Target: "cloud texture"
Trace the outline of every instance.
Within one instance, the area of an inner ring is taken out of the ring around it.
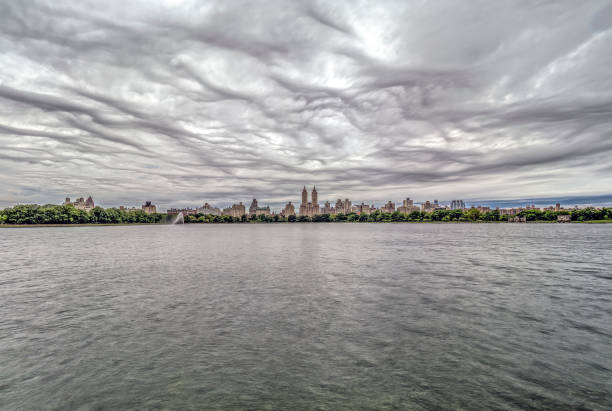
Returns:
[[[339,2],[280,1],[0,1],[0,206],[23,202],[58,203],[66,196],[91,195],[104,205],[136,204],[149,199],[162,206],[197,205],[206,200],[220,206],[254,197],[274,205],[289,200],[298,201],[302,185],[316,184],[322,201],[348,196],[358,201],[441,198],[505,197],[612,192],[612,2],[608,1],[415,1]]]

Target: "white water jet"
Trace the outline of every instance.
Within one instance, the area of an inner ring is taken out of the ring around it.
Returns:
[[[182,212],[180,212],[175,218],[172,223],[173,224],[184,224],[184,217]]]

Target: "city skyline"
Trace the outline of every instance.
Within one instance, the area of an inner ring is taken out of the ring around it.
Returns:
[[[506,199],[478,199],[470,198],[440,199],[417,199],[406,196],[402,198],[396,196],[383,200],[363,200],[346,197],[329,198],[325,195],[317,201],[320,211],[314,213],[312,209],[305,209],[305,215],[321,214],[325,213],[325,206],[338,207],[337,201],[345,202],[345,211],[350,210],[351,206],[368,205],[381,210],[390,203],[394,203],[397,207],[406,206],[406,199],[418,207],[428,203],[437,204],[451,208],[490,207],[491,209],[500,208],[500,209],[532,206],[545,207],[558,203],[565,207],[612,206],[612,194],[597,196],[573,196],[541,197]],[[283,202],[271,202],[253,197],[235,200],[217,202],[204,200],[197,202],[174,201],[168,205],[156,202],[149,199],[139,202],[133,199],[121,204],[110,204],[97,200],[96,204],[106,208],[134,209],[135,204],[137,209],[141,208],[141,203],[145,203],[142,207],[155,203],[152,207],[157,207],[159,212],[164,212],[171,210],[187,210],[217,209],[219,213],[233,209],[232,214],[248,213],[257,208],[266,209],[270,213],[283,213],[289,203],[297,216],[301,214],[303,204],[311,204],[309,192],[304,185],[301,194],[301,198],[290,199]],[[67,196],[63,204],[68,204],[71,199]],[[84,203],[84,198],[82,197],[76,200]],[[93,203],[92,196],[87,199]],[[318,191],[313,185],[313,190],[317,191],[318,198]]]
[[[124,204],[133,199],[154,199],[159,205],[171,206],[173,198],[189,203],[209,202],[228,203],[255,196],[279,204],[294,198],[294,189],[306,181],[326,189],[326,198],[401,199],[400,193],[417,193],[422,199],[497,198],[606,194],[612,192],[611,95],[612,4],[596,0],[587,2],[481,3],[383,1],[376,4],[277,1],[262,3],[218,2],[3,2],[0,6],[0,188],[0,208],[17,203],[54,203],[65,196],[91,194],[109,204]]]

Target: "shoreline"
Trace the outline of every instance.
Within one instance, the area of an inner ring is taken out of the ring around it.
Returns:
[[[100,226],[152,226],[167,225],[169,224],[153,223],[80,223],[58,224],[54,223],[52,224],[0,224],[0,228],[9,228],[32,227],[30,228],[39,227],[85,227],[89,226],[93,227]]]
[[[612,219],[609,220],[573,221],[565,223],[559,223],[556,221],[531,221],[523,223],[518,223],[503,221],[377,221],[379,222],[367,221],[362,222],[356,221],[312,222],[250,222],[228,223],[186,223],[177,225],[223,225],[270,224],[291,224],[289,225],[298,224],[510,224],[514,225],[535,224],[557,224],[561,225],[568,224],[612,224]],[[73,224],[0,224],[0,228],[26,228],[49,227],[97,227],[120,226],[170,226],[176,224],[158,223],[77,223]]]

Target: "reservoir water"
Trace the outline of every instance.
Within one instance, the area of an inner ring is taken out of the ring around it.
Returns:
[[[5,409],[403,409],[439,409],[612,408],[612,225],[498,224],[240,224],[220,225],[0,228],[0,408]]]

